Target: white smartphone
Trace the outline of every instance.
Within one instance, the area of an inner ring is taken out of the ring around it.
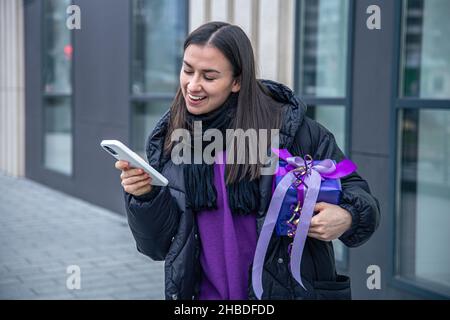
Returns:
[[[137,154],[131,150],[124,144],[117,140],[103,140],[100,145],[106,151],[118,160],[126,161],[131,165],[129,166],[142,169],[149,174],[152,179],[151,184],[157,186],[167,186],[168,180],[161,174],[157,170],[152,167],[143,159]]]

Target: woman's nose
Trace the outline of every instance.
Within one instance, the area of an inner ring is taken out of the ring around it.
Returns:
[[[188,91],[192,92],[196,92],[201,91],[201,85],[199,80],[198,77],[195,76],[190,79],[190,80],[187,87]]]

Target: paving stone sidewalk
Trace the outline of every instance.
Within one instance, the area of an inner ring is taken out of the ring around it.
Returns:
[[[0,299],[164,299],[163,263],[153,261],[137,252],[135,244],[125,218],[117,214],[26,179],[9,177],[0,172]],[[71,265],[80,266],[80,289],[67,289],[67,279],[72,276],[67,269]]]

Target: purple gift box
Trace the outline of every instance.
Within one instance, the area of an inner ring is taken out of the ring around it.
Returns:
[[[299,200],[302,205],[303,203],[303,195],[304,187],[299,190],[294,186],[291,185],[287,191],[280,210],[275,228],[277,236],[287,236],[289,228],[287,222],[292,217],[291,206],[296,206]],[[324,179],[321,184],[317,202],[325,202],[333,204],[339,204],[341,196],[341,184],[340,179]],[[284,176],[284,174],[292,169],[288,163],[279,158],[279,168],[277,173],[274,178],[272,189],[272,192]],[[317,164],[321,161],[313,161],[313,165]],[[333,163],[337,163],[334,160]]]
[[[357,166],[350,159],[344,159],[338,163],[331,159],[326,159],[316,162],[310,155],[306,155],[304,159],[298,156],[292,156],[287,149],[272,149],[279,157],[279,165],[273,181],[273,189],[272,197],[258,240],[253,261],[252,274],[252,283],[256,297],[261,300],[263,292],[262,277],[265,258],[274,229],[279,236],[287,235],[293,239],[288,248],[290,259],[289,265],[293,278],[306,290],[301,278],[301,260],[311,220],[314,213],[314,207],[317,202],[325,202],[333,204],[339,204],[341,195],[341,185],[340,178],[344,177],[357,170]],[[301,209],[296,205],[301,203]]]

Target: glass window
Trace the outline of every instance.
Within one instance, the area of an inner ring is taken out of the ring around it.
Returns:
[[[70,4],[70,0],[46,0],[44,3],[43,46],[43,81],[44,137],[43,141],[44,145],[43,161],[46,168],[68,175],[72,174],[72,106],[71,108],[72,100],[71,96],[72,92],[72,58],[73,50],[70,31],[66,26],[66,9]]]
[[[442,109],[407,109],[402,111],[399,124],[401,132],[400,167],[398,186],[400,192],[398,233],[398,247],[399,263],[397,267],[397,273],[404,277],[444,294],[450,297],[450,255],[447,247],[450,242],[450,234],[448,230],[450,223],[450,215],[448,211],[450,204],[450,110]]]
[[[70,0],[46,0],[44,7],[44,53],[43,69],[44,93],[71,94],[71,67],[73,48],[72,48],[70,31],[66,27],[66,9],[70,4]]]
[[[345,141],[345,134],[346,130],[345,121],[345,106],[313,105],[308,105],[307,114],[310,118],[314,119],[327,128],[331,132],[332,132],[340,149],[344,151],[346,146]],[[333,243],[335,258],[340,264],[345,264],[347,252],[343,243],[338,240],[334,240]]]
[[[297,40],[299,44],[298,61],[299,89],[299,93],[303,95],[327,97],[345,97],[346,93],[347,47],[349,0],[304,0],[300,2],[300,15],[298,21],[300,30]]]
[[[304,99],[308,106],[307,115],[320,123],[333,133],[339,146],[344,153],[348,153],[346,142],[347,131],[346,124],[346,109],[348,105],[347,94],[348,90],[347,75],[349,44],[348,37],[350,22],[351,3],[347,0],[298,0],[296,41],[298,45],[296,55],[296,93]],[[347,248],[338,240],[333,242],[337,264],[341,268],[347,268]]]
[[[71,113],[71,99],[67,97],[60,97],[58,98],[46,98],[46,104],[44,110],[45,117],[44,118],[45,127],[44,142],[44,164],[47,168],[69,175],[71,174],[72,162],[72,148]]]
[[[314,119],[327,128],[334,136],[338,145],[341,150],[346,150],[345,138],[346,136],[346,126],[345,121],[346,117],[345,112],[345,107],[333,105],[334,106],[318,105],[309,105],[307,110],[307,114],[310,118]]]
[[[186,31],[186,13],[179,0],[155,0],[151,1],[137,0],[133,0],[132,41],[132,94],[153,93],[173,93],[178,86],[179,80],[179,73],[183,51],[183,44]]]
[[[332,240],[335,257],[335,260],[339,263],[345,263],[343,262],[347,260],[347,252],[345,248],[345,246],[340,240],[336,239],[334,240]]]
[[[396,248],[395,271],[397,277],[408,280],[418,287],[445,296],[450,296],[450,255],[447,247],[450,240],[450,235],[447,229],[450,224],[450,216],[447,210],[450,204],[450,66],[450,45],[447,38],[450,31],[450,22],[447,17],[450,10],[450,2],[445,0],[424,1],[420,0],[403,0],[401,59],[399,71],[399,98],[396,103],[399,116],[398,129],[398,141],[399,145],[397,159],[398,172],[396,176]]]
[[[135,151],[136,149],[139,154],[145,158],[144,146],[149,133],[151,132],[163,114],[167,111],[168,107],[168,102],[164,100],[160,101],[142,102],[136,102],[133,104],[132,121],[132,146]]]
[[[450,29],[450,21],[447,16],[450,11],[450,1],[446,0],[435,0],[431,1],[415,0],[413,1],[404,1],[404,16],[403,51],[400,87],[401,95],[405,97],[412,97],[436,99],[450,99],[450,43],[449,39]]]
[[[132,35],[131,44],[132,48],[131,71],[131,131],[131,144],[138,153],[144,155],[145,141],[153,129],[157,121],[169,108],[179,85],[179,76],[183,53],[183,45],[187,32],[187,0],[156,0],[152,1],[132,0]]]

